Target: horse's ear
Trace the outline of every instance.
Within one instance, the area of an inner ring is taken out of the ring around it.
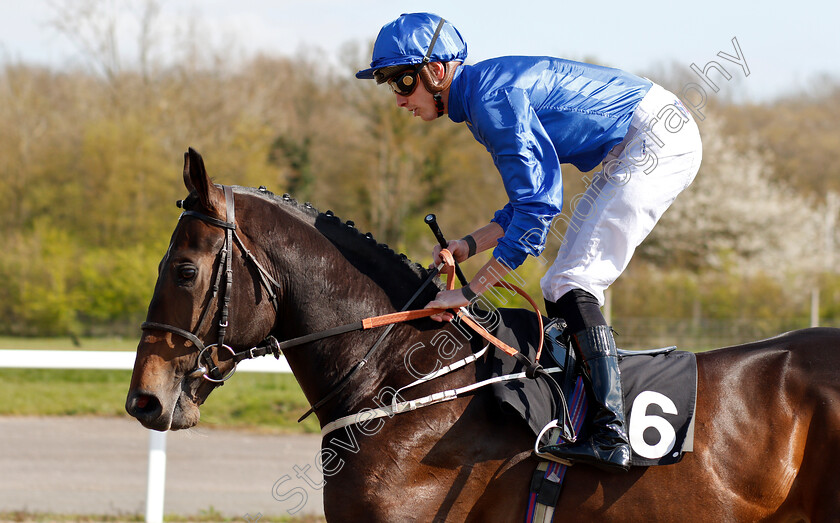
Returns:
[[[189,152],[185,152],[184,155],[183,179],[186,189],[190,192],[194,192],[195,188],[190,178],[190,165]]]
[[[226,214],[224,202],[224,192],[211,182],[207,174],[202,157],[197,151],[190,147],[185,155],[184,170],[183,176],[185,185],[188,190],[196,192],[203,207],[208,211],[222,219],[226,219]]]

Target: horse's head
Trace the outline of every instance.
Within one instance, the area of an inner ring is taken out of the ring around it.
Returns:
[[[393,312],[411,300],[425,304],[438,292],[435,284],[425,288],[423,295],[414,295],[428,276],[428,272],[328,212],[322,215],[308,204],[300,206],[290,197],[277,198],[266,191],[218,186],[211,183],[200,155],[192,149],[185,155],[184,182],[190,193],[159,269],[159,274],[138,348],[125,409],[146,427],[158,430],[189,428],[199,421],[199,407],[215,387],[232,373],[236,361],[279,350],[276,340],[270,351],[260,342],[270,335],[287,340],[352,324],[364,318]],[[313,403],[321,399],[367,351],[376,333],[350,332],[308,344],[307,349],[285,354],[307,398]],[[364,390],[353,392],[362,398]],[[344,408],[337,401],[333,409]],[[347,401],[358,400],[352,394]]]
[[[276,316],[272,278],[246,249],[252,249],[247,233],[236,226],[236,216],[247,215],[248,209],[243,207],[248,198],[240,198],[235,210],[232,188],[220,188],[210,181],[200,155],[191,148],[185,155],[184,182],[191,195],[182,203],[185,210],[173,234],[168,250],[159,266],[159,274],[138,348],[126,406],[127,411],[148,428],[159,430],[189,428],[199,420],[199,407],[210,393],[234,367],[232,352],[255,345],[271,331]],[[239,284],[233,289],[233,280]]]

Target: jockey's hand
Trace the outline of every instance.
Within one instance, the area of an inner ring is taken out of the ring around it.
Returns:
[[[468,259],[469,255],[469,246],[466,241],[458,239],[460,240],[452,240],[447,243],[447,248],[452,254],[455,261],[460,263]],[[430,268],[436,267],[443,262],[440,253],[442,249],[439,244],[434,246],[433,253],[433,262]]]
[[[457,309],[461,307],[468,306],[469,302],[460,289],[455,289],[451,290],[444,290],[439,292],[434,300],[428,303],[424,308],[431,309]],[[429,317],[436,321],[451,321],[455,316],[450,312],[445,310]]]

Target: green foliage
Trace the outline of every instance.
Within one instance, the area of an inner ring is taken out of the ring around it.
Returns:
[[[770,103],[759,105],[748,104],[728,107],[726,122],[728,133],[736,137],[757,136],[760,150],[774,154],[773,173],[776,179],[795,184],[801,191],[822,197],[829,191],[840,192],[840,165],[836,160],[839,140],[837,123],[840,118],[840,87],[836,79],[825,78],[825,82],[806,92]],[[748,142],[741,146],[750,146]]]
[[[46,220],[38,220],[30,235],[14,234],[6,255],[0,258],[0,274],[6,283],[2,288],[2,305],[5,316],[10,320],[7,326],[8,333],[19,334],[29,334],[39,332],[45,335],[68,334],[77,334],[80,328],[75,313],[81,300],[81,295],[74,283],[74,267],[80,251],[67,232],[46,224]]]
[[[298,141],[293,138],[280,135],[275,138],[269,153],[269,161],[274,164],[281,165],[285,162],[290,168],[292,173],[288,181],[288,191],[300,198],[305,200],[310,197],[315,175],[312,170],[311,149],[311,140],[308,136]]]
[[[122,350],[132,351],[137,347],[138,341],[136,336],[132,337],[107,336],[85,337],[30,337],[0,336],[0,350],[72,350],[76,349],[117,351]]]
[[[684,349],[708,349],[771,337],[787,331],[810,326],[811,287],[793,288],[786,282],[760,272],[746,276],[742,273],[710,270],[700,272],[678,271],[663,271],[653,265],[635,260],[626,273],[611,289],[613,324],[621,336],[619,344],[626,348],[649,348],[675,344]],[[821,290],[821,325],[839,327],[837,306],[840,290],[837,275],[824,275],[818,285]]]
[[[820,317],[835,320],[840,319],[840,274],[836,273],[827,273],[822,275],[816,286],[820,292]]]
[[[145,63],[140,71],[116,68],[99,52],[88,57],[103,74],[80,71],[57,72],[23,64],[5,64],[0,71],[0,219],[6,244],[0,268],[0,334],[35,335],[136,334],[152,292],[158,264],[179,214],[172,203],[186,195],[181,179],[181,156],[189,145],[203,152],[210,174],[220,183],[267,187],[276,193],[289,192],[323,210],[329,209],[419,263],[428,263],[434,242],[421,217],[434,211],[449,238],[458,238],[485,224],[507,199],[490,157],[465,126],[447,122],[421,123],[396,106],[388,88],[353,79],[351,68],[340,74],[317,57],[275,58],[257,56],[234,69],[220,52],[214,55],[196,44],[165,68]],[[615,314],[692,318],[699,302],[705,317],[716,318],[741,313],[744,305],[761,317],[791,308],[791,286],[759,276],[738,280],[729,264],[755,263],[726,254],[736,227],[721,229],[729,240],[689,236],[676,226],[692,227],[682,214],[674,213],[656,228],[673,232],[655,236],[640,248],[639,257],[669,270],[655,276],[656,288],[634,270],[622,277],[616,292]],[[819,195],[837,187],[832,156],[840,137],[836,121],[837,84],[832,84],[816,94],[762,106],[716,105],[716,118],[725,123],[710,130],[750,139],[719,141],[728,159],[724,163],[716,152],[704,158],[704,169],[734,177],[757,156],[770,164],[774,178],[788,182],[799,192]],[[511,278],[539,297],[539,280],[558,247],[553,237],[541,260],[529,260]],[[822,281],[827,286],[821,297],[825,314],[838,316],[837,281],[828,268]],[[564,165],[567,202],[584,187],[576,170]],[[681,252],[712,253],[716,266],[696,262],[710,257],[676,255],[673,247],[679,239]],[[350,46],[341,63],[364,64],[368,57]],[[753,234],[747,253],[764,247],[761,234]],[[485,257],[477,257],[464,266],[473,275]],[[523,301],[501,297],[496,305],[524,306]],[[705,213],[689,209],[684,214],[692,220]],[[734,286],[710,285],[710,281],[731,281]],[[713,199],[704,208],[726,208]],[[796,235],[779,233],[780,241]]]
[[[289,374],[251,374],[242,373],[228,381],[224,387],[216,389],[206,403],[202,406],[201,419],[202,426],[231,426],[277,432],[293,432],[320,433],[320,427],[316,416],[311,416],[299,424],[296,420],[309,409],[309,405],[294,377]]]
[[[789,319],[807,317],[810,303],[805,292],[796,300],[790,299],[785,285],[774,278],[761,273],[746,277],[741,274],[711,271],[701,273],[680,271],[663,272],[648,264],[639,263],[632,266],[621,280],[613,286],[613,310],[617,317],[653,317],[671,319],[689,318],[730,319],[752,319],[756,320],[785,318]]]
[[[82,298],[78,309],[79,317],[93,323],[115,324],[125,320],[132,320],[133,325],[139,325],[144,311],[149,302],[157,275],[156,269],[162,249],[153,249],[144,245],[135,245],[111,252],[104,248],[93,248],[83,254],[79,261],[79,291]]]

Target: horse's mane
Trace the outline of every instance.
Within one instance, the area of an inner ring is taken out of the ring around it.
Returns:
[[[377,242],[371,232],[362,233],[351,220],[344,222],[330,210],[320,212],[308,202],[301,203],[288,194],[278,196],[264,187],[254,188],[236,186],[237,191],[249,194],[268,201],[313,227],[331,242],[351,264],[382,286],[398,307],[403,305],[429,275],[431,271],[412,261],[404,253],[398,253],[385,244]],[[428,302],[442,286],[438,279],[424,294]],[[419,299],[413,306],[422,306],[425,302]]]

